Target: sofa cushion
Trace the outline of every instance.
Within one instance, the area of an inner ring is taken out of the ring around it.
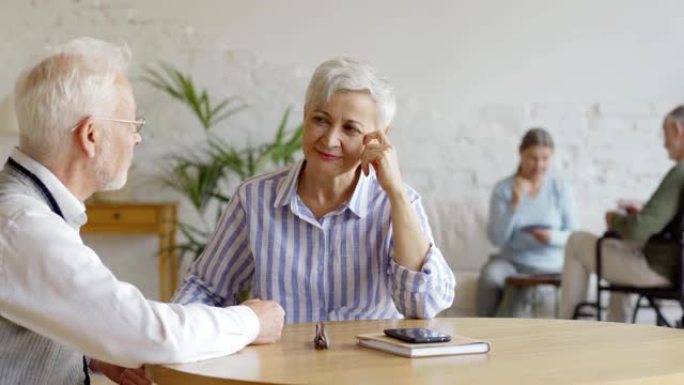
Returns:
[[[454,302],[452,307],[439,314],[443,316],[474,316],[477,285],[480,270],[494,250],[486,236],[486,229],[488,201],[474,199],[462,202],[440,200],[436,199],[425,199],[424,203],[436,243],[442,252],[447,262],[454,272],[457,282]]]
[[[486,229],[488,203],[482,200],[472,199],[468,201],[460,202],[429,199],[425,199],[424,204],[437,246],[439,247],[448,263],[455,272],[468,271],[479,271],[482,266],[494,249],[487,238]]]

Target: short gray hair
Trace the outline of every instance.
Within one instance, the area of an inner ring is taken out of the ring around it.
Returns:
[[[20,133],[20,148],[28,154],[35,156],[39,154],[44,159],[50,159],[68,147],[70,130],[85,116],[107,116],[111,115],[121,94],[120,88],[116,83],[118,76],[126,71],[131,55],[127,45],[119,46],[106,42],[86,37],[73,40],[62,46],[51,49],[49,55],[34,66],[24,71],[19,77],[15,85],[14,94],[15,109]]]
[[[367,91],[376,103],[376,123],[379,128],[385,128],[390,124],[396,111],[396,100],[393,89],[385,77],[372,66],[347,58],[336,58],[324,62],[317,67],[310,81],[306,94],[305,109],[315,109],[328,102],[334,93],[338,91]]]

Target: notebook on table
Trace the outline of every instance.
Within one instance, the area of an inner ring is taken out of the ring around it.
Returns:
[[[388,337],[382,333],[359,334],[357,337],[359,345],[406,357],[422,357],[448,355],[477,354],[486,353],[490,351],[490,345],[488,342],[461,336],[452,336],[450,342],[428,343],[407,343],[394,338]]]

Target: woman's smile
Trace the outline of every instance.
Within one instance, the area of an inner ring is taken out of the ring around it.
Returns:
[[[327,152],[316,149],[316,151],[321,158],[326,161],[334,161],[338,160],[342,158],[342,156],[338,156]]]

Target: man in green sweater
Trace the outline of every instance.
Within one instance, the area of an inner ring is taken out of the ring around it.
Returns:
[[[606,222],[608,229],[618,234],[620,239],[608,239],[603,243],[602,256],[602,276],[611,283],[641,286],[662,286],[670,283],[674,265],[671,260],[650,258],[644,252],[644,245],[651,236],[663,230],[676,216],[680,208],[680,198],[684,184],[684,106],[679,106],[666,115],[663,124],[664,145],[670,158],[677,162],[667,173],[658,188],[645,205],[632,204],[624,206],[625,212],[610,211],[606,213]],[[595,271],[597,235],[586,232],[574,232],[566,243],[559,317],[567,319],[571,318],[578,303],[585,300],[589,275]],[[630,294],[611,293],[608,316],[608,321],[627,322],[633,305]]]

